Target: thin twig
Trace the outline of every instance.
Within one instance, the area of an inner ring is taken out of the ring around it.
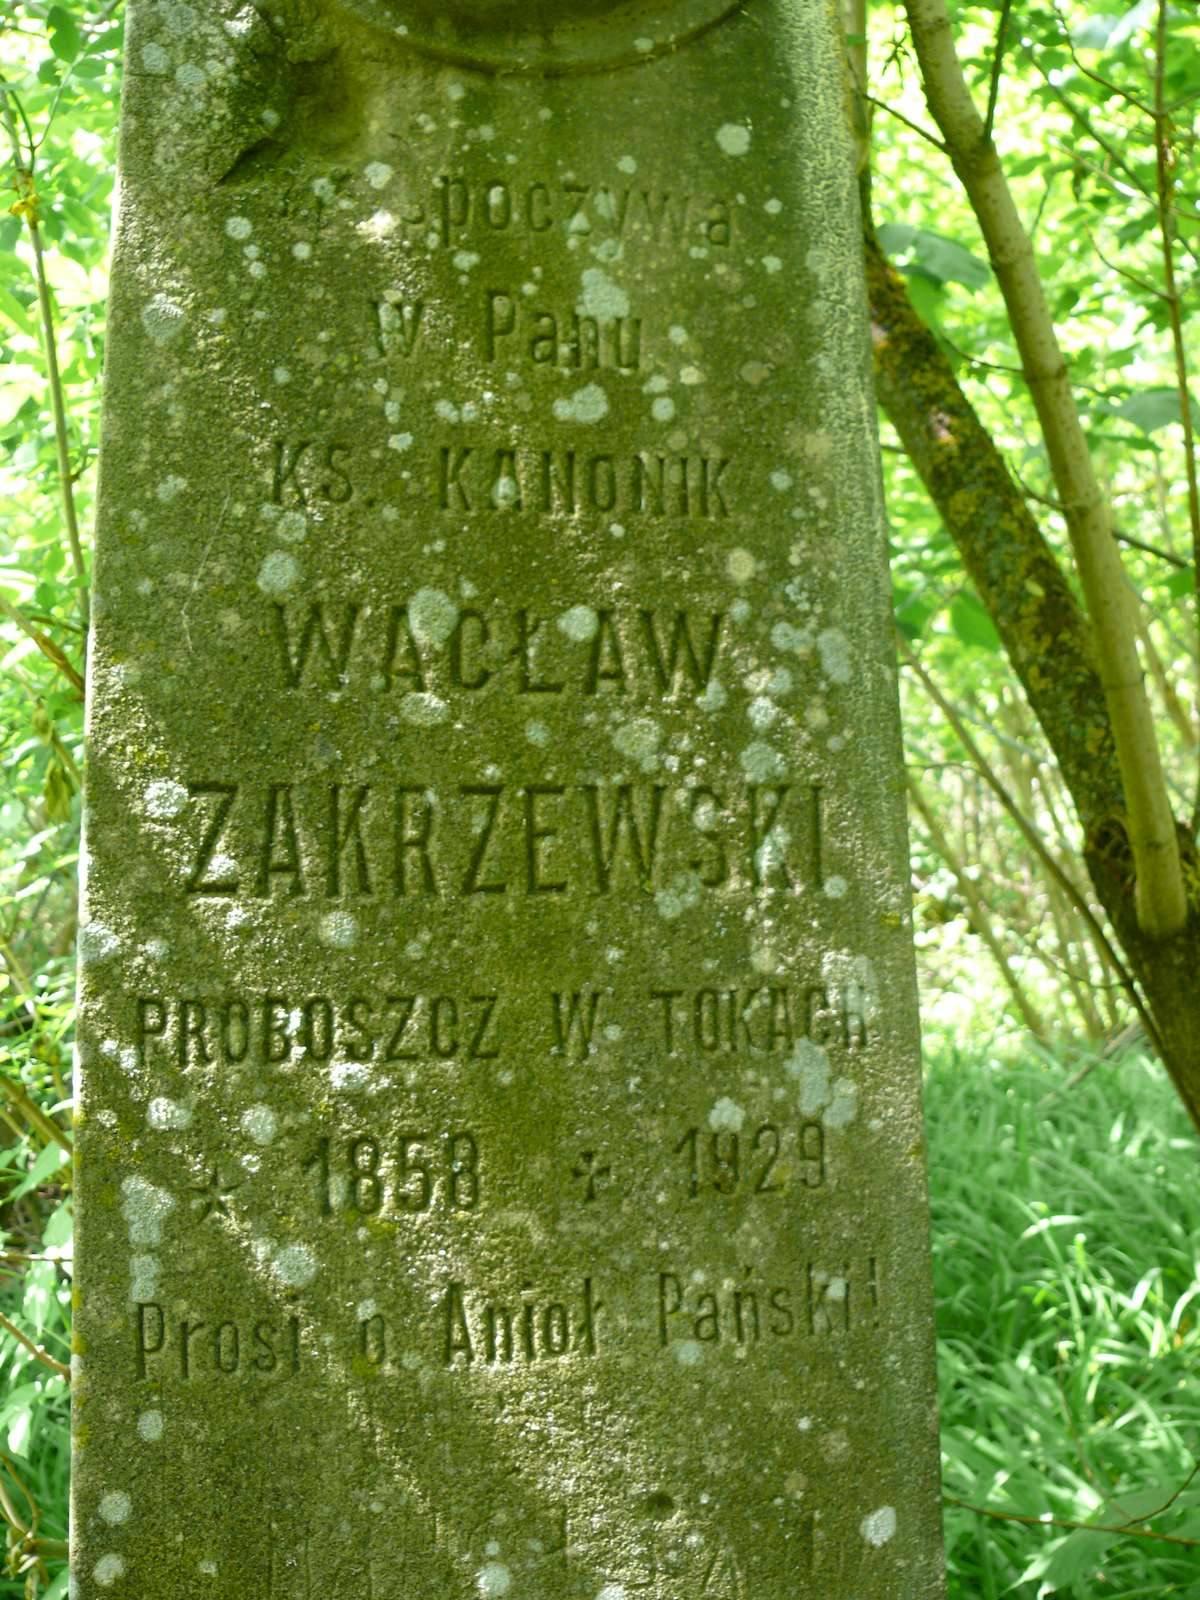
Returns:
[[[1091,231],[1087,230],[1089,242],[1098,257],[1107,268],[1136,287],[1151,298],[1165,301],[1169,298],[1162,289],[1135,273],[1118,265],[1104,254]]]
[[[985,1517],[1031,1527],[1049,1527],[1102,1534],[1137,1537],[1189,1548],[1200,1548],[1200,1540],[1161,1533],[1127,1524],[1115,1525],[1087,1523],[1043,1515],[1033,1516],[1007,1512],[976,1505],[954,1496],[945,1495],[946,1502]]]
[[[999,17],[993,54],[992,68],[987,108],[984,126],[984,142],[990,144],[992,139],[994,120],[1002,72],[1005,47],[1005,36],[1011,10],[1012,0],[1002,0],[1001,12]]]
[[[70,1379],[70,1368],[54,1358],[0,1311],[0,1326],[10,1334],[35,1357],[61,1376]]]
[[[1168,6],[1166,0],[1159,0],[1155,38],[1154,88],[1154,129],[1158,225],[1163,263],[1165,294],[1172,337],[1175,372],[1183,434],[1184,456],[1188,493],[1188,509],[1196,581],[1200,586],[1200,491],[1180,299],[1176,283],[1173,241],[1175,226],[1172,214],[1174,182],[1171,122],[1165,106],[1165,80]],[[1197,588],[1198,628],[1200,632],[1200,592]],[[1196,809],[1200,815],[1200,785],[1198,781]]]
[[[1132,105],[1148,117],[1152,115],[1150,109],[1129,91],[1085,67],[1078,56],[1068,24],[1057,4],[1052,4],[1052,10],[1061,27],[1065,43],[1075,66],[1082,75],[1105,89],[1112,95]]]
[[[898,120],[924,140],[932,145],[944,154],[949,154],[946,145],[936,136],[913,121],[889,104],[870,95],[863,95],[864,101],[884,111]]]
[[[1034,825],[1026,818],[996,774],[955,710],[943,695],[907,642],[898,634],[898,649],[918,677],[926,691],[946,717],[979,772],[1015,822],[1046,869],[1064,890],[1119,976],[1129,997],[1157,1051],[1163,1056],[1161,1036],[1141,997],[1132,974],[1124,964],[1092,910],[1075,885],[1049,851]]]
[[[41,328],[54,423],[63,513],[76,580],[80,616],[86,628],[89,615],[88,579],[76,512],[64,392],[58,361],[53,304],[45,267],[44,250],[37,211],[38,199],[32,156],[26,160],[13,111],[14,105],[24,121],[24,112],[19,100],[7,84],[0,80],[0,116],[12,148],[18,199],[15,211],[27,224],[32,244]]]
[[[1119,531],[1114,535],[1120,543],[1138,549],[1159,559],[1181,570],[1189,570],[1192,564],[1188,561],[1173,554],[1159,547],[1151,545]]]
[[[67,1157],[73,1155],[73,1145],[69,1136],[34,1103],[18,1083],[5,1075],[0,1074],[0,1093],[6,1097],[12,1107],[23,1115],[33,1128],[62,1149]]]
[[[34,627],[19,609],[0,595],[0,614],[9,618],[36,646],[43,655],[64,675],[75,690],[81,694],[84,692],[84,680],[78,671],[58,646],[44,634]]]

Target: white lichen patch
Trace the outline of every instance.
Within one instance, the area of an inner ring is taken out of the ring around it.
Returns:
[[[771,485],[778,491],[782,493],[792,488],[793,480],[791,474],[784,470],[775,470],[770,475]]]
[[[183,307],[163,293],[153,297],[143,310],[141,316],[142,325],[149,337],[159,344],[168,344],[182,332],[186,319]]]
[[[446,721],[450,713],[449,705],[444,699],[429,691],[412,691],[404,696],[400,706],[400,713],[407,722],[420,727],[430,727],[438,725]]]
[[[595,609],[584,604],[580,604],[561,614],[557,620],[557,626],[567,637],[577,642],[585,642],[594,638],[599,628],[599,617]]]
[[[117,953],[120,947],[120,942],[116,934],[103,923],[97,921],[85,924],[80,930],[78,955],[81,965],[97,963],[110,959]]]
[[[850,681],[852,669],[852,661],[850,641],[839,629],[826,629],[819,634],[816,641],[823,671],[833,682],[846,683]]]
[[[716,141],[720,149],[726,154],[732,156],[743,156],[749,151],[751,139],[750,129],[743,124],[733,123],[726,123],[717,131]]]
[[[151,1255],[136,1255],[130,1259],[130,1283],[129,1300],[135,1304],[154,1301],[157,1297],[159,1266],[157,1259]]]
[[[596,1600],[628,1600],[628,1592],[625,1586],[621,1584],[607,1584],[597,1593]]]
[[[481,257],[478,252],[463,250],[456,252],[453,258],[454,265],[459,272],[467,273],[480,263]]]
[[[730,1098],[726,1096],[717,1100],[711,1109],[707,1119],[709,1128],[715,1132],[727,1131],[740,1133],[745,1121],[746,1112]]]
[[[864,1540],[873,1547],[880,1548],[893,1538],[897,1530],[897,1513],[892,1506],[884,1506],[864,1517],[860,1526],[860,1531]]]
[[[802,1039],[797,1044],[792,1054],[784,1063],[785,1070],[797,1080],[799,1088],[800,1108],[803,1115],[813,1117],[828,1103],[831,1096],[831,1068],[828,1056],[824,1049],[810,1040]]]
[[[832,1098],[822,1117],[825,1126],[832,1131],[840,1131],[856,1119],[858,1108],[858,1087],[852,1080],[840,1076],[832,1083]]]
[[[724,686],[715,676],[709,681],[703,694],[697,697],[697,705],[706,712],[713,713],[722,709],[728,703],[728,693]]]
[[[377,190],[381,190],[387,186],[394,174],[394,168],[383,162],[371,162],[364,168],[364,176],[371,187]]]
[[[93,1577],[96,1583],[102,1587],[110,1587],[125,1574],[126,1566],[124,1558],[116,1552],[103,1555],[98,1561],[93,1569]]]
[[[281,1249],[271,1262],[272,1272],[288,1287],[303,1288],[313,1281],[319,1269],[319,1263],[312,1251],[302,1244],[292,1244]]]
[[[250,239],[253,229],[250,219],[239,215],[228,217],[224,225],[224,231],[229,238],[238,241],[245,241]]]
[[[189,484],[185,478],[177,474],[171,474],[157,485],[155,490],[156,498],[163,503],[169,503],[187,490]]]
[[[651,406],[651,414],[654,420],[663,423],[673,420],[676,414],[676,408],[675,401],[668,395],[660,395],[653,400]]]
[[[753,727],[758,731],[763,731],[772,725],[777,719],[779,715],[779,709],[775,702],[766,696],[757,696],[750,703],[747,709],[747,715]]]
[[[240,1124],[244,1132],[258,1145],[265,1146],[273,1142],[278,1132],[278,1118],[273,1109],[266,1104],[258,1103],[248,1108],[241,1117]]]
[[[698,1340],[683,1340],[676,1343],[673,1348],[676,1360],[682,1365],[691,1367],[699,1364],[703,1358],[703,1347]]]
[[[525,726],[525,738],[532,744],[539,747],[544,747],[549,744],[551,737],[551,732],[545,723],[537,720],[531,720]]]
[[[146,815],[155,820],[167,820],[178,816],[187,805],[189,797],[187,789],[181,784],[172,780],[156,780],[148,785],[144,793],[143,802]]]
[[[807,1039],[801,1039],[792,1054],[784,1063],[785,1070],[797,1080],[801,1115],[811,1118],[820,1115],[825,1126],[832,1131],[842,1131],[856,1118],[858,1110],[858,1086],[846,1077],[833,1078],[828,1055],[824,1049]]]
[[[165,1424],[164,1416],[161,1410],[151,1409],[140,1413],[137,1420],[137,1431],[140,1439],[148,1443],[158,1442],[163,1436]]]
[[[162,1096],[151,1099],[147,1109],[147,1124],[152,1129],[160,1131],[171,1131],[185,1129],[191,1124],[193,1114],[191,1109],[174,1101],[167,1097]]]
[[[740,753],[740,763],[746,775],[752,782],[760,783],[784,776],[787,771],[787,762],[781,753],[764,741],[753,741]]]
[[[661,731],[658,724],[650,718],[635,718],[617,727],[612,735],[612,742],[619,752],[645,767],[656,764],[661,738]]]
[[[309,529],[305,513],[297,508],[285,509],[270,502],[261,504],[260,512],[261,520],[269,526],[272,536],[288,543],[300,543],[306,539]]]
[[[129,1518],[132,1511],[132,1503],[130,1495],[123,1491],[110,1491],[101,1498],[98,1509],[100,1517],[111,1525],[124,1524]]]
[[[261,592],[271,598],[282,597],[295,587],[301,576],[300,564],[296,557],[285,551],[272,551],[263,559],[256,578],[257,585]]]
[[[318,938],[328,947],[338,949],[351,949],[357,941],[359,933],[358,921],[350,912],[335,909],[322,917],[318,926]]]
[[[131,1243],[138,1245],[153,1245],[161,1243],[163,1222],[175,1205],[175,1199],[171,1194],[136,1174],[124,1178],[121,1187],[122,1201],[121,1210],[127,1224]]]
[[[448,641],[458,621],[459,609],[454,600],[442,590],[432,587],[424,587],[416,592],[409,601],[408,618],[411,630],[418,643],[439,647]]]
[[[670,885],[658,891],[655,898],[659,915],[666,920],[676,920],[686,911],[699,903],[702,886],[699,875],[694,872],[676,874]]]
[[[755,569],[758,565],[751,550],[744,550],[740,549],[732,550],[725,558],[725,570],[736,584],[749,584],[750,579],[754,578]]]
[[[781,258],[773,254],[764,256],[761,263],[768,275],[774,275],[781,271],[783,266],[783,262]]]
[[[476,1586],[479,1594],[489,1600],[506,1595],[512,1587],[512,1575],[510,1569],[501,1562],[493,1560],[485,1564],[476,1575]]]
[[[554,414],[557,420],[585,424],[599,423],[609,412],[609,401],[604,391],[597,383],[591,383],[578,390],[568,399],[559,399],[554,402]]]
[[[143,47],[141,54],[142,65],[147,72],[153,75],[163,75],[169,71],[170,63],[170,58],[165,48],[156,43],[150,43]]]
[[[836,900],[843,898],[848,891],[848,881],[840,875],[833,874],[824,879],[823,891],[827,899]]]
[[[577,308],[580,314],[603,320],[626,318],[631,310],[628,293],[600,267],[588,267],[582,272],[582,292]]]
[[[813,639],[810,632],[785,621],[780,621],[773,626],[771,634],[771,642],[776,649],[802,656],[810,654],[813,646]]]

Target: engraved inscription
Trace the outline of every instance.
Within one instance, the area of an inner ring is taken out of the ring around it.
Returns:
[[[701,989],[657,988],[648,992],[657,1012],[661,1042],[669,1057],[687,1053],[705,1056],[790,1052],[799,1040],[806,1038],[819,1045],[840,1044],[853,1051],[870,1043],[871,999],[861,982],[850,976],[842,983],[804,986],[772,985]]]
[[[475,1290],[458,1281],[449,1282],[442,1297],[443,1362],[447,1367],[508,1365],[558,1359],[572,1355],[597,1356],[599,1349],[597,1325],[605,1308],[589,1275],[575,1293],[561,1300],[547,1300],[529,1283],[523,1285],[520,1294],[499,1298],[486,1291]]]
[[[631,454],[606,451],[586,452],[525,445],[515,447],[456,442],[437,447],[433,488],[436,505],[443,511],[511,514],[515,512],[570,513],[581,511],[692,521],[722,520],[731,516],[729,473],[732,459],[721,455],[675,455],[646,450]]]
[[[403,1129],[383,1140],[370,1132],[336,1138],[323,1134],[301,1163],[302,1170],[313,1177],[319,1214],[330,1217],[340,1210],[394,1222],[436,1211],[446,1213],[474,1212],[482,1201],[481,1149],[477,1134],[463,1129],[437,1134],[425,1130]]]
[[[214,1065],[235,1066],[249,1060],[266,1065],[289,1062],[296,1052],[319,1064],[335,1059],[358,1063],[461,1062],[493,1061],[501,1055],[498,1015],[501,998],[496,992],[463,995],[395,992],[380,996],[330,996],[228,995],[222,997],[139,995],[134,1002],[134,1040],[137,1065],[154,1069],[171,1061],[180,1068]]]
[[[648,186],[613,186],[565,178],[511,182],[502,178],[439,174],[431,180],[399,173],[393,178],[389,196],[396,237],[430,247],[455,248],[467,242],[515,236],[537,243],[553,233],[570,238],[596,233],[625,242],[672,246],[685,250],[694,245],[726,250],[734,242],[736,206],[729,197]]]
[[[221,1378],[274,1379],[292,1377],[301,1371],[302,1357],[301,1325],[298,1315],[254,1318],[207,1312],[202,1315],[180,1312],[177,1306],[150,1301],[137,1304],[132,1313],[136,1375],[140,1379],[174,1378],[184,1380]]]
[[[704,889],[773,888],[799,893],[822,882],[816,786],[746,784],[723,791],[642,781],[532,785],[464,782],[451,789],[422,781],[387,783],[191,783],[187,787],[203,816],[181,884],[186,894],[253,899],[361,897],[607,895],[636,891],[655,894],[681,873],[693,874]]]
[[[483,318],[483,354],[488,362],[523,359],[535,364],[570,370],[588,370],[605,368],[631,373],[642,367],[642,320],[625,312],[594,316],[578,309],[567,312],[529,304],[517,289],[488,289],[485,294]],[[628,305],[623,294],[617,290],[621,303]]]
[[[858,1277],[847,1263],[836,1269],[811,1261],[799,1264],[796,1278],[784,1283],[768,1283],[750,1267],[745,1267],[739,1280],[714,1282],[710,1276],[689,1269],[660,1271],[657,1278],[657,1324],[659,1345],[665,1347],[686,1339],[701,1344],[749,1346],[796,1338],[821,1337],[848,1333],[861,1322],[872,1323],[880,1306],[880,1287],[876,1256],[864,1260]]]
[[[826,1185],[825,1131],[819,1122],[807,1122],[797,1129],[783,1129],[770,1122],[745,1131],[689,1128],[674,1147],[673,1154],[682,1157],[688,1193],[694,1199],[706,1194],[766,1196],[786,1194],[798,1188],[816,1189]]]
[[[413,626],[414,603],[388,604],[313,602],[270,605],[269,614],[283,680],[289,689],[335,685],[362,676],[391,693],[506,691],[519,697],[549,696],[622,697],[674,701],[693,698],[707,691],[719,667],[729,630],[726,612],[696,613],[681,609],[586,607],[576,640],[559,624],[568,607],[555,618],[528,607],[498,614],[475,607],[455,608],[453,624],[440,644]]]

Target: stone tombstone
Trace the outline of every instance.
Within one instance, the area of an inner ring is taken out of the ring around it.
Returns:
[[[81,938],[80,1228],[73,1595],[93,1600],[929,1600],[942,1592],[929,1267],[900,748],[850,136],[833,8],[794,0],[131,0],[96,583],[86,897]]]

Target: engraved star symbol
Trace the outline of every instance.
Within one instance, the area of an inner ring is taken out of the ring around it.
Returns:
[[[197,1197],[192,1203],[193,1209],[197,1211],[196,1223],[202,1223],[211,1215],[230,1217],[228,1196],[241,1186],[242,1179],[226,1182],[221,1179],[219,1165],[214,1165],[204,1184],[192,1186],[192,1191]]]
[[[579,1179],[586,1179],[587,1185],[585,1203],[596,1200],[597,1181],[611,1174],[611,1167],[607,1164],[601,1166],[597,1165],[597,1152],[589,1150],[582,1152],[580,1160],[573,1170],[573,1176]]]

